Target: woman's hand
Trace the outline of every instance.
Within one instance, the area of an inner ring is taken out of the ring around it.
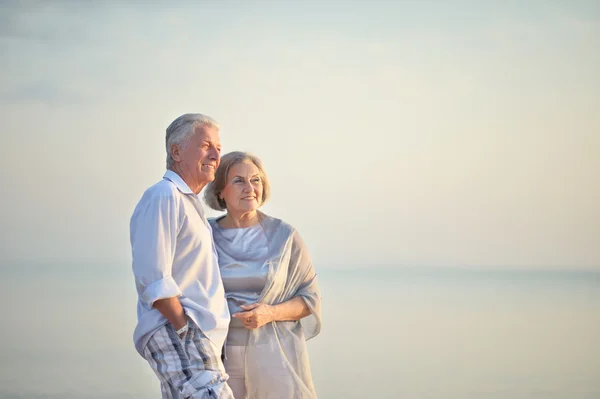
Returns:
[[[255,329],[275,320],[275,310],[273,306],[261,303],[255,303],[247,305],[242,305],[241,308],[245,311],[235,313],[231,316],[241,320],[246,328],[250,330]]]

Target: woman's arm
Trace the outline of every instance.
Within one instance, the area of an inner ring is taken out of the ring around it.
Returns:
[[[294,321],[299,320],[311,314],[311,312],[303,298],[299,296],[297,296],[287,301],[277,305],[271,306],[273,310],[273,321]]]
[[[311,314],[311,312],[303,298],[299,296],[297,296],[287,301],[276,305],[271,305],[260,303],[256,303],[240,306],[245,311],[233,314],[232,317],[241,319],[245,327],[249,329],[253,329],[258,328],[270,322],[277,321],[297,321]]]

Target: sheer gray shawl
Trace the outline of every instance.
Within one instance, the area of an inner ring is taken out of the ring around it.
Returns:
[[[311,399],[317,397],[312,381],[307,350],[306,341],[319,334],[321,326],[321,298],[316,275],[306,245],[293,227],[282,221],[259,212],[259,219],[267,237],[269,247],[267,260],[269,269],[266,283],[258,302],[274,305],[284,302],[297,296],[303,297],[312,314],[299,321],[272,322],[254,330],[250,330],[246,350],[246,386],[248,399]],[[218,251],[227,251],[226,243],[215,242]],[[214,218],[210,223],[217,223]]]

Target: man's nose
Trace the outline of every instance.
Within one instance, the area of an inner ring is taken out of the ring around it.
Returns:
[[[210,158],[215,160],[219,159],[219,153],[217,149],[216,148],[212,148],[210,152],[209,150],[209,156]]]

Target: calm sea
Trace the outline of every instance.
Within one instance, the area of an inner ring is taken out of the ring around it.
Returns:
[[[372,268],[351,271],[321,270],[320,280],[323,297],[324,328],[320,336],[309,342],[313,376],[320,398],[526,399],[600,399],[600,272],[534,272]],[[88,266],[74,267],[28,267],[16,266],[0,269],[0,304],[2,311],[0,350],[0,398],[160,398],[158,381],[133,348],[131,335],[135,324],[135,293],[129,266],[106,268]]]

